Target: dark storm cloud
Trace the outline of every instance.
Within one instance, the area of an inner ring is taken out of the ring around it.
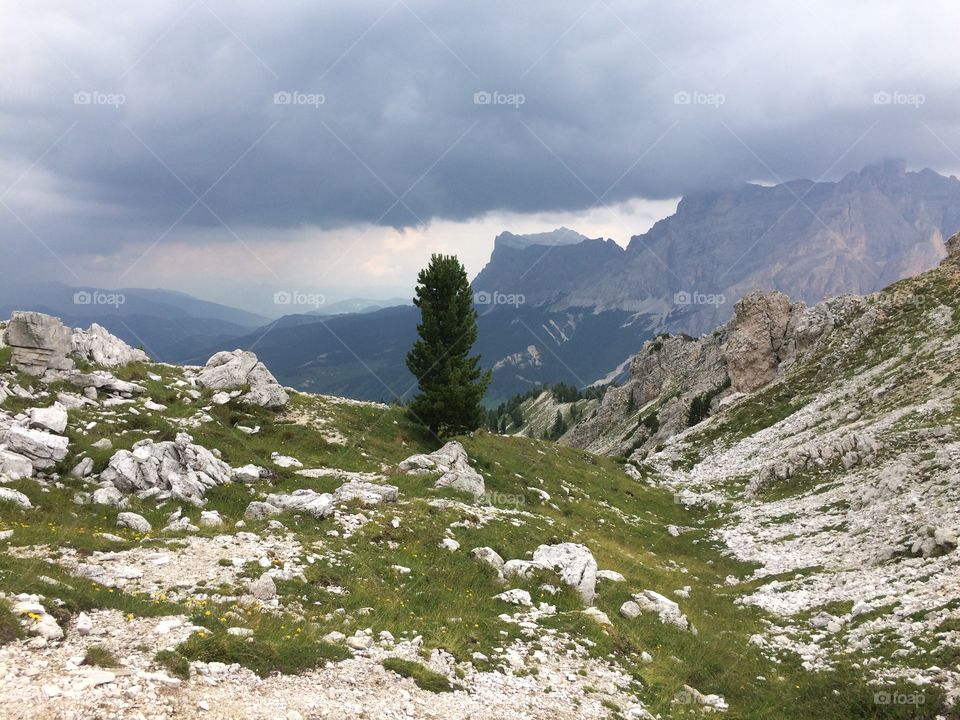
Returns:
[[[136,6],[125,3],[6,3],[0,52],[6,68],[0,100],[1,193],[30,168],[3,199],[19,220],[0,206],[5,243],[48,257],[33,235],[40,235],[53,252],[108,253],[122,245],[152,243],[171,226],[245,225],[269,230],[311,224],[327,229],[369,221],[401,227],[438,219],[467,219],[489,211],[576,210],[635,197],[664,198],[744,180],[833,177],[888,155],[943,170],[958,166],[957,91],[951,48],[957,10],[902,2],[869,9],[852,2],[771,7],[772,3],[502,2],[401,1],[334,3],[270,3],[204,0]]]

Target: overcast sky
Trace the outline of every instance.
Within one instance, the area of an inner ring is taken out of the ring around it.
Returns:
[[[948,174],[960,167],[960,93],[955,48],[960,6],[950,2],[709,2],[426,0],[264,3],[250,0],[102,1],[1,0],[0,16],[0,280],[49,279],[75,285],[169,287],[236,304],[256,305],[275,289],[325,292],[331,297],[392,295],[412,288],[417,269],[433,251],[457,252],[473,275],[482,268],[498,231],[535,232],[566,225],[587,235],[611,237],[622,244],[673,210],[684,192],[749,180],[769,183],[799,177],[831,179],[885,157],[903,157],[911,168],[930,167]]]

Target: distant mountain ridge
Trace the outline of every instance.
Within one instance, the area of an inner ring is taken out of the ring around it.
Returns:
[[[960,181],[928,169],[909,173],[903,161],[891,160],[850,173],[837,182],[792,181],[771,187],[747,184],[725,191],[697,193],[683,198],[675,214],[656,223],[648,232],[633,237],[625,250],[611,241],[593,240],[570,245],[510,247],[503,245],[496,247],[490,261],[474,281],[474,288],[524,296],[527,303],[547,306],[552,310],[590,308],[597,312],[614,309],[651,316],[666,329],[700,334],[729,319],[735,300],[754,290],[779,290],[811,304],[835,294],[873,292],[900,278],[934,267],[944,255],[943,240],[960,228]]]

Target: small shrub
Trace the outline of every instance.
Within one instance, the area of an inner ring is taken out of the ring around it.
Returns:
[[[187,680],[190,676],[190,663],[188,659],[177,652],[170,650],[161,650],[154,657],[154,661],[174,676]]]
[[[87,651],[83,659],[81,664],[86,665],[110,668],[119,666],[119,662],[112,652],[101,646],[91,646]]]

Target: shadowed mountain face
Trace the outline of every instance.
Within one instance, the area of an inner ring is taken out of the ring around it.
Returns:
[[[664,328],[699,334],[730,318],[734,301],[753,290],[779,290],[808,303],[836,294],[873,292],[895,280],[932,267],[944,256],[943,239],[960,228],[960,181],[930,171],[906,172],[903,162],[891,161],[850,174],[837,182],[794,181],[771,187],[744,185],[734,189],[684,197],[675,214],[659,222],[645,234],[633,237],[625,251],[608,241],[593,240],[570,246],[527,246],[518,249],[499,242],[490,261],[473,284],[478,290],[523,295],[528,304],[547,304],[552,311],[570,308],[616,309],[658,317]]]

